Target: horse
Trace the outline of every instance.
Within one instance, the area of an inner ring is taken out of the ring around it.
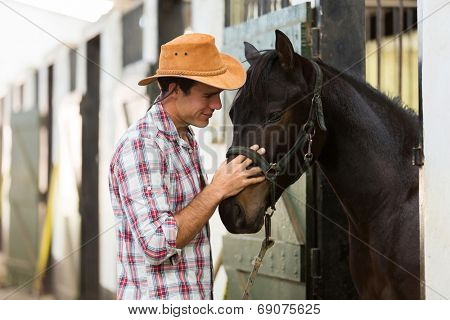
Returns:
[[[232,233],[256,233],[262,228],[267,209],[272,206],[288,186],[296,181],[315,162],[324,174],[338,197],[347,217],[349,240],[349,268],[356,289],[362,299],[420,299],[419,218],[419,205],[418,198],[419,182],[418,167],[412,165],[413,149],[418,142],[419,124],[417,115],[397,100],[390,98],[355,76],[347,72],[341,72],[320,60],[312,60],[295,53],[289,38],[277,29],[275,50],[258,51],[252,44],[245,43],[245,56],[250,65],[245,85],[237,92],[229,113],[233,126],[232,152],[226,155],[229,162],[239,153],[254,159],[253,165],[260,165],[267,179],[259,184],[248,186],[238,194],[221,202],[219,206],[220,217],[227,230]],[[264,156],[258,155],[247,147],[256,143],[267,150]]]

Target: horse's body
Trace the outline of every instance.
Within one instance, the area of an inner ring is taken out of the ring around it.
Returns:
[[[365,84],[355,81],[348,77],[339,77],[329,86],[323,87],[323,100],[325,108],[328,131],[326,141],[318,159],[318,163],[336,192],[349,218],[349,232],[358,238],[350,237],[350,268],[356,287],[363,298],[420,298],[419,271],[419,239],[418,168],[412,165],[412,149],[417,142],[418,124],[417,118]],[[334,77],[338,73],[322,64],[326,78]]]
[[[312,144],[314,156],[339,198],[347,215],[350,246],[350,269],[354,283],[361,297],[367,299],[420,299],[419,255],[418,168],[412,165],[412,149],[417,141],[419,126],[417,116],[363,82],[347,75],[341,75],[338,71],[323,63],[319,62],[324,78],[322,92],[323,110],[327,131],[318,130]],[[265,66],[271,69],[263,71],[255,69],[267,53],[258,58],[247,53],[255,67],[248,70],[248,83],[242,89],[233,105],[233,123],[238,126],[251,123],[260,125],[249,138],[248,130],[238,130],[234,137],[233,145],[250,145],[256,142],[267,149],[267,156],[272,161],[288,150],[290,133],[286,133],[285,145],[270,140],[268,136],[274,132],[281,134],[290,124],[300,127],[308,116],[311,87],[315,75],[306,58],[296,55],[289,57],[293,45],[286,44],[286,37],[277,33],[277,55],[265,60],[272,61]],[[225,200],[219,208],[222,220],[229,231],[238,233],[255,232],[261,228],[263,215],[268,206],[269,186],[268,182],[249,187],[235,197]],[[284,106],[294,99],[307,97],[293,107],[282,110],[283,115],[277,122],[278,127],[272,128],[261,122],[281,107],[270,101],[280,93],[270,93],[275,90],[284,90],[292,92],[292,98],[288,94]],[[254,85],[258,81],[270,81],[272,85],[263,87],[267,91],[267,107],[259,109],[254,107],[254,113],[261,112],[259,116],[244,110],[257,105],[263,105],[263,97],[257,97]],[[287,186],[297,180],[299,172],[285,174],[278,179],[277,199]],[[300,150],[295,161],[290,164],[296,171],[303,154]],[[244,118],[240,118],[240,114],[245,114]]]

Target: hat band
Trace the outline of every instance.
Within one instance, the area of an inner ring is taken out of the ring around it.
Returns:
[[[157,75],[178,75],[199,76],[212,76],[224,74],[227,70],[227,66],[222,66],[221,68],[216,70],[210,71],[203,71],[183,70],[170,70],[158,69],[157,71]]]

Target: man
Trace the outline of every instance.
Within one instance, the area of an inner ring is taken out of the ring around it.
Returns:
[[[199,156],[198,145],[189,126],[206,127],[214,111],[222,108],[219,95],[222,90],[235,90],[245,83],[245,71],[236,59],[217,50],[212,36],[201,34],[190,34],[181,36],[162,46],[157,74],[139,81],[139,85],[146,85],[157,80],[161,89],[161,94],[144,117],[131,126],[119,142],[110,166],[110,188],[113,210],[118,222],[116,233],[118,241],[117,260],[118,283],[117,294],[118,299],[212,299],[212,264],[208,221],[221,201],[238,193],[249,185],[264,181],[260,168],[248,168],[252,160],[239,156],[228,163],[224,161],[216,172],[211,183],[207,186]],[[264,150],[252,145],[253,150],[263,154]]]

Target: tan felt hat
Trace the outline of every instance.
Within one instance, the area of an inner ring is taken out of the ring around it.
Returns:
[[[138,84],[142,86],[148,85],[156,80],[160,77],[178,77],[191,79],[214,87],[226,90],[232,90],[240,88],[245,82],[246,78],[246,73],[240,62],[232,56],[219,52],[216,46],[214,37],[210,35],[194,33],[180,36],[161,46],[161,50],[159,62],[159,67],[155,75],[142,79]]]

